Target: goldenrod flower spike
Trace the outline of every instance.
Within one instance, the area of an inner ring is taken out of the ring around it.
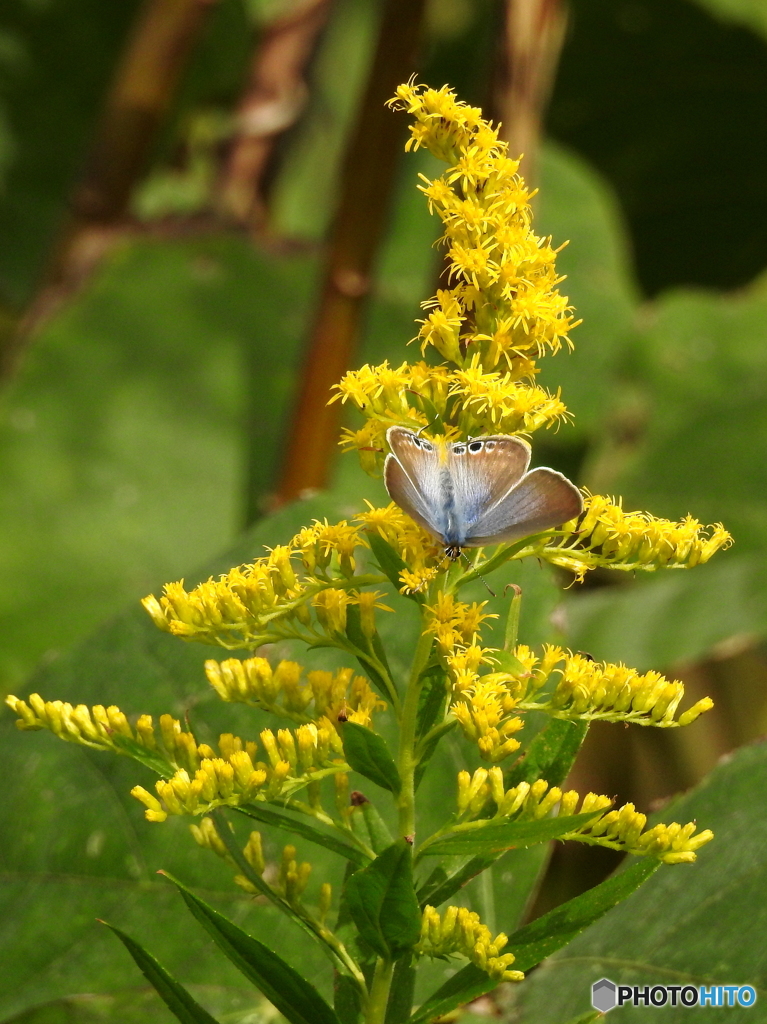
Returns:
[[[716,552],[728,548],[734,540],[721,524],[704,526],[690,515],[677,522],[658,518],[644,512],[625,512],[620,503],[604,496],[585,494],[584,513],[580,521],[566,524],[561,529],[562,539],[555,543],[544,541],[536,552],[539,557],[568,569],[581,580],[587,570],[598,566],[621,569],[625,571],[640,569],[650,572],[659,568],[690,568],[708,561]]]
[[[535,374],[535,359],[570,344],[569,333],[575,325],[567,298],[556,289],[561,280],[555,269],[556,251],[549,240],[536,236],[531,229],[530,193],[518,172],[519,161],[509,157],[506,144],[498,139],[497,130],[481,116],[481,111],[460,102],[446,86],[438,91],[409,83],[398,88],[391,106],[406,110],[414,119],[410,148],[424,147],[449,165],[445,174],[433,180],[421,176],[429,208],[442,219],[450,269],[450,289],[441,289],[423,307],[430,311],[422,322],[419,337],[423,350],[432,345],[444,358],[463,367],[474,361],[486,371],[504,368],[512,381]]]
[[[424,909],[422,918],[421,937],[414,951],[422,955],[438,956],[463,955],[478,967],[500,981],[520,981],[524,979],[523,972],[509,969],[515,958],[513,954],[501,952],[509,940],[503,932],[493,938],[487,926],[482,924],[478,914],[463,907],[448,907],[441,915],[434,907],[427,905]]]
[[[608,810],[614,802],[607,797],[591,793],[582,798],[574,791],[565,792],[541,779],[530,784],[525,781],[504,791],[502,770],[497,766],[487,770],[481,767],[471,776],[465,770],[458,774],[457,806],[459,821],[454,830],[481,828],[484,823],[501,818],[519,820],[538,820],[548,816],[566,817],[576,814],[594,812],[594,820],[579,829],[565,834],[562,838],[606,847],[623,852],[654,857],[666,863],[689,863],[695,861],[697,850],[713,838],[711,830],[704,830],[696,835],[696,823],[657,825],[644,832],[647,816],[637,812],[633,804],[627,804],[617,810]],[[493,804],[496,808],[492,817],[487,816]]]
[[[553,645],[546,645],[541,660],[536,658],[527,646],[519,645],[513,653],[526,667],[527,679],[516,680],[516,686],[523,686],[516,705],[521,711],[542,710],[554,717],[587,721],[600,720],[668,728],[688,725],[713,706],[713,701],[706,696],[676,718],[679,705],[684,695],[684,685],[679,681],[671,681],[656,671],[640,673],[621,664],[595,661],[579,654],[573,654]],[[545,698],[535,698],[536,692],[546,685],[551,677],[556,683]]]

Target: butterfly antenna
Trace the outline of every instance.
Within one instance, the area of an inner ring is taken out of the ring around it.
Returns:
[[[485,587],[490,595],[495,598],[497,595],[490,587],[486,580],[468,558],[463,550],[461,550],[460,554],[465,560],[468,566],[474,571]]]

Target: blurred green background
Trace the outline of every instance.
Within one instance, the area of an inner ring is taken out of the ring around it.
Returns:
[[[592,728],[572,783],[648,806],[695,783],[727,753],[767,730],[767,179],[767,5],[761,0],[581,0],[539,4],[558,20],[549,37],[531,41],[544,86],[519,100],[520,41],[505,29],[525,0],[436,0],[412,6],[408,55],[399,57],[394,0],[123,0],[6,0],[0,13],[0,681],[3,691],[121,705],[127,713],[210,709],[199,669],[205,654],[152,634],[134,605],[167,580],[223,569],[286,537],[312,514],[344,515],[384,493],[346,458],[325,455],[328,493],[265,515],[281,494],[299,396],[313,389],[300,375],[340,253],[364,285],[341,289],[353,306],[347,362],[406,358],[420,302],[434,292],[441,268],[436,226],[416,189],[417,173],[435,170],[429,156],[401,154],[405,123],[400,115],[387,162],[364,145],[390,74],[450,85],[505,123],[514,143],[515,99],[541,128],[528,136],[527,161],[539,187],[536,229],[569,244],[558,259],[566,291],[584,322],[574,333],[575,351],[544,362],[541,382],[562,390],[575,424],[536,438],[534,456],[596,491],[622,495],[626,507],[726,524],[737,545],[702,569],[637,578],[599,570],[581,587],[526,569],[529,639],[556,638],[572,648],[683,678],[693,699],[711,693],[717,710],[680,734]],[[91,924],[97,913],[135,930],[175,965],[202,964],[196,982],[224,1021],[269,1020],[269,1010],[254,1008],[201,938],[189,949],[167,933],[173,901],[153,879],[156,867],[169,867],[243,917],[254,914],[216,863],[201,865],[181,826],[149,827],[126,794],[136,771],[40,736],[17,736],[6,713],[0,945],[16,966],[0,980],[0,1022],[169,1020],[118,949]],[[614,863],[589,851],[557,851],[538,902],[541,910],[597,881]],[[337,225],[351,222],[364,252]]]

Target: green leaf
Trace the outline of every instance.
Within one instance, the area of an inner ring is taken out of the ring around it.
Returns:
[[[121,930],[107,922],[103,922],[123,943],[139,968],[177,1019],[184,1024],[219,1024],[216,1020],[194,1000],[184,987],[167,972],[158,961],[134,940]]]
[[[377,634],[374,639],[378,639],[378,643],[374,645],[365,635],[361,628],[360,611],[358,605],[352,604],[347,607],[347,616],[346,635],[355,648],[367,655],[375,656],[382,665],[388,670],[386,656]],[[389,685],[379,671],[373,666],[368,658],[358,656],[357,660],[362,670],[368,677],[378,693],[389,702],[392,698]]]
[[[419,856],[433,856],[469,854],[488,854],[519,847],[526,847],[558,838],[584,825],[598,816],[592,812],[562,817],[546,818],[535,821],[518,821],[494,822],[469,830],[451,832],[418,851]]]
[[[552,719],[534,737],[527,748],[524,757],[514,764],[504,777],[504,788],[511,788],[524,781],[530,783],[542,778],[552,786],[560,786],[566,779],[570,771],[588,730],[588,723]]]
[[[415,392],[408,388],[405,393],[406,400],[409,406],[422,412],[426,415],[427,419],[426,429],[431,433],[443,434],[445,429],[442,417],[434,403],[426,396]]]
[[[346,881],[345,894],[349,912],[363,939],[382,957],[394,959],[411,948],[419,940],[421,917],[413,886],[412,863],[412,849],[404,839],[400,839],[382,853],[366,868],[357,871]]]
[[[388,790],[395,795],[399,794],[401,787],[401,781],[394,761],[383,738],[369,729],[356,723],[345,722],[341,731],[345,757],[352,768],[379,786]]]
[[[416,978],[416,969],[412,956],[403,956],[395,964],[385,1018],[385,1024],[399,1024],[407,1020],[412,1010]]]
[[[271,825],[284,831],[291,832],[332,851],[360,866],[369,863],[369,859],[362,850],[315,825],[274,807],[255,803],[236,807],[237,811],[257,821]]]
[[[518,991],[514,1017],[524,1024],[559,1024],[589,1007],[591,983],[606,975],[617,984],[666,985],[671,974],[715,985],[750,983],[760,992],[767,988],[767,949],[763,940],[767,929],[767,819],[764,813],[764,779],[767,772],[767,743],[761,741],[738,750],[724,760],[693,790],[667,805],[649,821],[694,821],[715,831],[715,839],[700,851],[695,864],[664,867],[624,902],[613,909],[538,968]],[[663,1014],[664,1024],[684,1024],[690,1013],[683,1007],[666,1007]]]
[[[511,967],[516,970],[528,971],[552,952],[560,948],[609,910],[636,890],[661,865],[655,860],[642,860],[578,897],[571,900],[514,933],[503,953],[514,953],[515,960]],[[459,1005],[468,1002],[493,989],[498,983],[473,964],[469,964],[450,979],[425,1002],[411,1019],[410,1024],[418,1024],[449,1012]]]
[[[257,987],[292,1024],[339,1024],[337,1015],[308,981],[274,952],[197,897],[177,880],[170,878],[178,890],[191,913],[205,929],[219,948],[241,973]]]
[[[366,799],[361,808],[371,845],[376,853],[380,853],[393,843],[393,838],[385,822],[381,817],[375,806],[370,800]]]
[[[399,573],[408,568],[400,556],[388,542],[375,531],[368,531],[367,537],[374,556],[382,572],[387,576],[398,593],[402,585]],[[419,593],[406,595],[418,603],[423,603],[424,599],[423,595]]]
[[[636,860],[626,868],[584,893],[570,900],[527,925],[512,934],[504,951],[513,953],[515,957],[514,968],[527,972],[552,953],[567,944],[578,934],[631,894],[661,866],[656,859],[647,857]]]
[[[469,964],[454,975],[425,1001],[411,1017],[408,1024],[423,1024],[449,1013],[457,1007],[472,1001],[496,988],[500,982],[473,964]]]
[[[176,767],[158,753],[153,753],[131,738],[115,732],[111,738],[112,742],[120,751],[151,770],[165,779],[170,778],[177,771]]]

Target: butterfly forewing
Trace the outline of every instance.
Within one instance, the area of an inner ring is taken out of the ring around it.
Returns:
[[[530,472],[495,505],[484,512],[473,525],[469,535],[464,542],[465,546],[476,547],[515,540],[556,527],[580,514],[583,507],[582,495],[572,483],[556,471],[546,468],[539,468]]]
[[[449,450],[447,463],[453,483],[457,516],[461,522],[465,535],[474,532],[474,523],[505,498],[506,494],[523,478],[530,461],[530,447],[520,438],[504,435],[493,435],[451,445]]]
[[[420,438],[412,431],[399,427],[391,427],[386,433],[391,452],[385,460],[384,480],[388,493],[399,506],[429,532],[438,537],[442,537],[444,526],[444,500],[439,453],[432,443]]]

